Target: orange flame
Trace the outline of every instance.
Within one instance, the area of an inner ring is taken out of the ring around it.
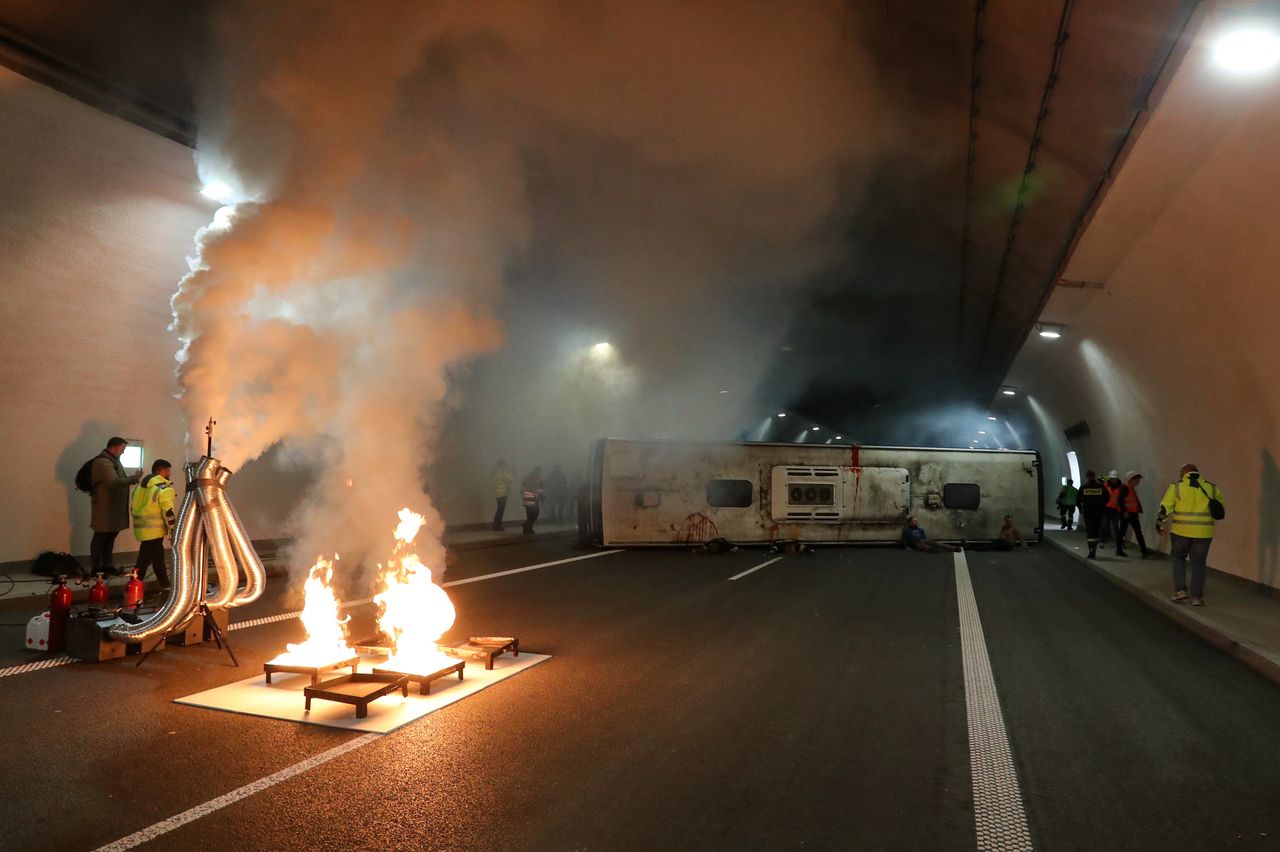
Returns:
[[[420,562],[412,543],[425,521],[423,516],[405,508],[398,513],[400,520],[395,532],[397,543],[392,558],[382,570],[384,589],[373,598],[379,609],[378,623],[380,630],[390,639],[392,654],[383,667],[398,671],[427,674],[457,662],[437,650],[436,641],[453,625],[456,615],[452,602],[442,588],[434,583],[431,569]]]
[[[276,664],[308,666],[320,666],[356,657],[356,653],[346,639],[346,626],[349,616],[340,616],[339,604],[331,585],[334,562],[318,557],[305,583],[305,602],[300,617],[309,637],[303,643],[289,643],[285,652],[269,662]]]

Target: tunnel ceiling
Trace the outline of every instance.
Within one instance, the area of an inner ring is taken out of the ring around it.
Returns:
[[[1074,237],[1166,61],[1173,55],[1196,3],[1191,0],[1086,0],[1058,3],[895,0],[849,3],[886,94],[884,121],[900,129],[894,150],[876,170],[870,186],[850,209],[847,234],[850,262],[820,276],[801,303],[759,394],[763,406],[782,406],[871,442],[895,440],[892,423],[942,402],[981,405],[991,398],[1050,292]],[[171,3],[154,0],[66,0],[47,4],[0,0],[0,48],[5,64],[111,112],[190,145],[196,127],[192,75],[208,55],[207,3]]]

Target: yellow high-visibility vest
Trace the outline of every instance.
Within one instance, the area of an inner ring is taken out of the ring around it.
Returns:
[[[1216,523],[1209,510],[1209,498],[1223,501],[1221,490],[1214,484],[1202,479],[1198,479],[1198,486],[1191,483],[1191,475],[1187,474],[1181,481],[1173,483],[1169,486],[1160,505],[1168,520],[1170,533],[1189,538],[1213,538]]]
[[[135,538],[140,542],[161,538],[166,534],[167,528],[166,516],[174,512],[174,491],[171,482],[162,475],[154,474],[144,481],[134,492],[131,502],[131,511]]]

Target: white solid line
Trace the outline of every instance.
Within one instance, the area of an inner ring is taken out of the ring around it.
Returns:
[[[731,581],[737,580],[778,561],[784,557],[779,556],[769,560],[754,567],[731,577],[728,579]]]
[[[311,769],[364,746],[381,738],[383,734],[369,733],[350,740],[256,781],[252,782],[223,795],[99,848],[96,852],[121,852],[150,841],[160,836]]]
[[[622,550],[607,550],[598,552],[519,568],[447,582],[441,585],[445,588],[482,581],[544,568],[622,552]]]
[[[960,551],[954,555],[957,598],[961,635],[971,775],[973,791],[975,826],[978,852],[1033,852],[1019,784],[970,577],[964,552]]]

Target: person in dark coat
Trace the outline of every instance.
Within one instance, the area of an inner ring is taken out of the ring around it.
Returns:
[[[554,523],[560,523],[567,519],[568,483],[559,465],[555,465],[547,476],[545,484],[546,500],[549,507],[550,520]]]
[[[1086,472],[1086,480],[1079,490],[1079,506],[1088,541],[1088,558],[1097,559],[1097,548],[1101,533],[1104,511],[1110,495],[1094,471],[1090,470]]]
[[[119,461],[128,442],[120,437],[112,437],[100,455],[94,459],[91,468],[91,528],[93,532],[90,548],[92,573],[114,574],[113,549],[118,533],[130,527],[130,488],[140,480],[141,471],[130,476]]]

